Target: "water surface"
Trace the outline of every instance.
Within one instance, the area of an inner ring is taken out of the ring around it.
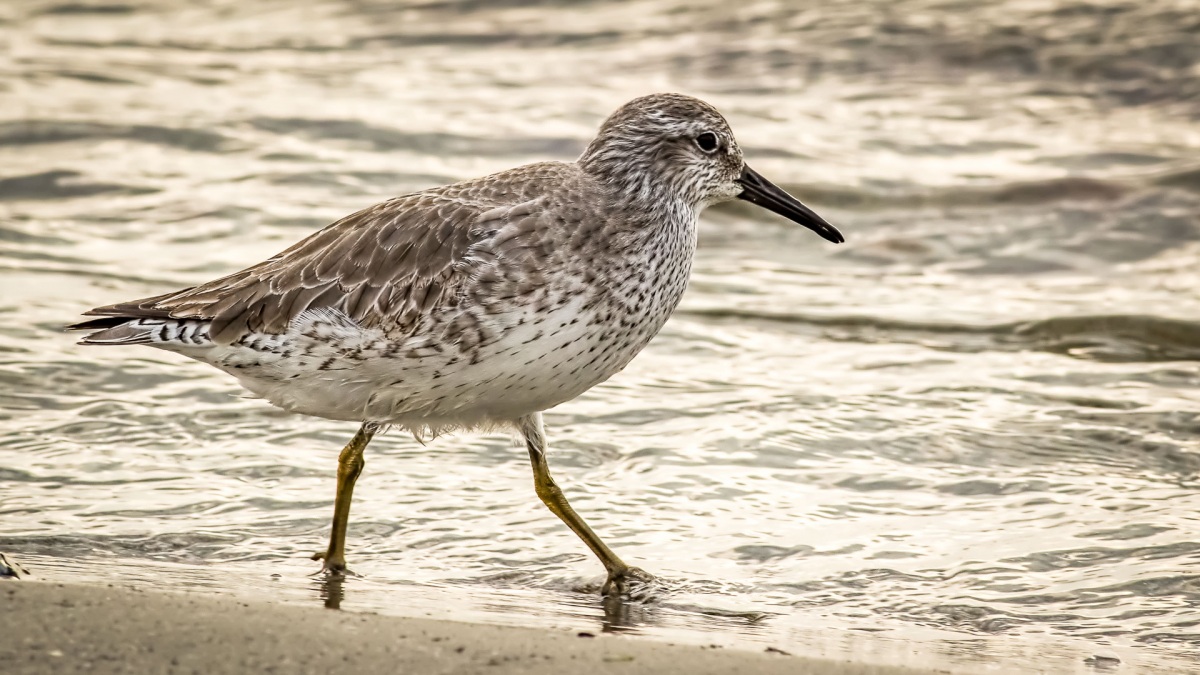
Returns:
[[[623,632],[663,639],[989,672],[1186,672],[1200,655],[1200,295],[1200,13],[1188,2],[835,2],[804,10],[773,2],[493,3],[405,2],[163,2],[18,2],[0,9],[6,52],[0,63],[0,548],[44,579],[129,580],[169,589],[199,588],[409,615]],[[146,349],[84,349],[58,330],[85,308],[195,284],[260,260],[340,216],[393,195],[541,159],[573,159],[606,114],[628,98],[663,89],[701,95],[726,112],[753,166],[805,199],[849,237],[837,247],[766,213],[736,206],[706,212],[692,287],[667,329],[622,375],[548,414],[554,471],[575,505],[626,559],[670,579],[672,593],[657,606],[603,607],[593,594],[601,579],[597,562],[534,497],[526,455],[503,436],[454,436],[423,446],[394,432],[374,440],[356,493],[349,544],[355,578],[333,586],[308,577],[329,526],[336,455],[353,426],[284,414],[240,395],[233,379],[182,358]]]

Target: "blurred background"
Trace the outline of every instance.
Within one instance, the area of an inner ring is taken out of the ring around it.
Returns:
[[[0,5],[0,362],[0,548],[44,580],[125,580],[404,614],[543,626],[591,626],[666,639],[968,669],[1004,662],[1026,672],[1180,672],[1200,654],[1200,294],[1200,12],[1190,0],[1086,1],[574,2],[21,0]],[[216,370],[150,349],[83,349],[59,329],[89,307],[189,286],[257,262],[341,216],[388,197],[529,162],[576,157],[606,115],[629,98],[661,90],[700,95],[726,113],[753,167],[800,196],[848,236],[838,247],[765,212],[730,206],[706,212],[691,290],[664,332],[622,375],[550,413],[551,465],[573,503],[626,559],[669,579],[674,592],[655,607],[600,607],[600,566],[534,496],[526,456],[503,436],[453,436],[422,446],[395,432],[373,442],[355,498],[348,548],[355,577],[338,587],[311,578],[310,552],[325,548],[337,453],[354,426],[293,416],[241,398],[236,383]]]

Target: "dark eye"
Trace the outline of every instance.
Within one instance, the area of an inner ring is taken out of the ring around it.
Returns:
[[[711,132],[705,132],[698,135],[695,140],[698,147],[705,152],[712,152],[716,150],[718,146],[718,141],[716,135]]]

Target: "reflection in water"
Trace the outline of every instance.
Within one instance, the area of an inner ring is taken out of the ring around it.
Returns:
[[[14,41],[0,136],[0,547],[40,578],[110,580],[248,594],[345,608],[639,635],[897,663],[933,653],[947,669],[1004,661],[1017,671],[1093,672],[1119,658],[1113,673],[1186,672],[1200,652],[1200,543],[1193,514],[1200,512],[1200,220],[1198,14],[1175,0],[958,3],[868,0],[819,4],[640,1],[636,15],[609,3],[171,3],[105,5],[35,0],[12,4],[4,19]],[[597,564],[533,496],[525,454],[503,437],[448,436],[424,446],[392,433],[374,440],[357,491],[347,553],[361,577],[313,585],[314,564],[299,554],[325,545],[337,452],[353,429],[239,399],[232,380],[171,355],[80,349],[58,329],[84,308],[197,283],[267,257],[335,218],[390,196],[535,160],[573,158],[605,114],[630,97],[659,89],[699,94],[727,112],[751,163],[809,202],[848,236],[837,249],[784,222],[734,206],[705,214],[692,282],[680,312],[644,354],[613,381],[547,414],[555,474],[574,504],[625,560],[678,583],[653,605],[600,601]]]
[[[340,609],[345,596],[345,590],[344,585],[347,579],[346,575],[341,575],[321,574],[322,578],[317,581],[318,595],[321,600],[324,607],[328,609],[332,609],[336,610]]]
[[[652,626],[656,624],[655,615],[655,603],[642,600],[629,600],[617,595],[612,595],[600,599],[600,603],[603,608],[602,631],[608,633],[636,632],[641,626]]]

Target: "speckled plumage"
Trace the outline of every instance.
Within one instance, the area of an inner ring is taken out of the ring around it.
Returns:
[[[248,390],[285,410],[341,420],[372,421],[423,430],[502,423],[567,401],[622,369],[660,329],[684,292],[695,246],[697,215],[712,198],[689,169],[690,142],[676,145],[662,139],[661,127],[684,123],[677,133],[728,126],[712,107],[684,97],[659,96],[635,101],[613,115],[578,163],[544,162],[388,200],[342,219],[265,262],[194,288],[92,310],[89,314],[130,320],[86,338],[85,343],[138,343],[178,352],[233,373]],[[723,168],[731,180],[741,169],[741,153],[733,144],[713,173]]]
[[[71,327],[98,330],[84,338],[83,344],[143,344],[184,354],[233,374],[251,392],[288,411],[366,423],[342,466],[361,469],[361,450],[380,425],[397,425],[425,437],[446,429],[511,425],[526,436],[542,497],[605,561],[611,580],[627,568],[570,514],[560,512],[544,462],[540,412],[571,399],[622,370],[661,329],[684,293],[694,253],[698,215],[709,204],[739,197],[759,203],[840,242],[836,229],[746,167],[726,120],[708,104],[685,95],[661,94],[634,99],[610,116],[578,162],[540,162],[476,179],[398,197],[349,215],[264,262],[206,284],[150,298],[96,308],[86,314],[101,317]],[[331,545],[328,559],[340,557],[340,546]]]

